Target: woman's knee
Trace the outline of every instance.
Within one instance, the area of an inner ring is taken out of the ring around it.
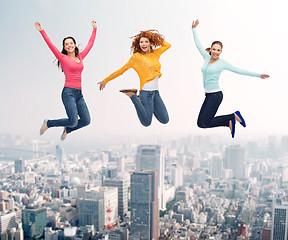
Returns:
[[[206,128],[205,124],[203,122],[199,121],[197,121],[197,126],[200,128]]]
[[[69,125],[67,125],[67,127],[72,128],[76,127],[78,123],[78,118],[69,118]]]
[[[151,120],[149,121],[150,120],[142,121],[144,120],[140,121],[143,126],[146,127],[150,126],[152,121]]]
[[[85,126],[89,125],[91,123],[91,119],[89,115],[88,117],[86,117],[82,119],[81,119],[84,125]]]
[[[169,121],[169,117],[168,116],[165,118],[160,120],[161,123],[163,124],[167,124]]]

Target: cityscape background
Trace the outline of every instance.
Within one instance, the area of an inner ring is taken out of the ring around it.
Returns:
[[[228,139],[218,135],[213,136],[189,135],[179,138],[158,140],[158,144],[141,144],[134,139],[107,147],[99,147],[89,151],[68,154],[62,146],[49,142],[33,140],[18,135],[0,134],[0,239],[52,239],[108,239],[112,240],[141,239],[179,239],[188,240],[205,239],[226,240],[230,239],[243,240],[265,240],[284,239],[288,232],[288,199],[287,195],[288,177],[288,135],[280,137],[273,135],[260,139],[248,139],[237,144],[230,144]]]

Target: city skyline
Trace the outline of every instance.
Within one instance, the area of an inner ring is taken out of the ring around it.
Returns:
[[[282,226],[282,218],[274,217],[273,202],[287,201],[288,171],[287,159],[288,155],[288,135],[278,139],[274,136],[267,137],[261,141],[246,140],[240,144],[231,144],[223,138],[189,135],[184,138],[165,139],[157,145],[144,145],[134,142],[128,142],[87,151],[82,151],[71,154],[65,154],[65,150],[54,143],[46,143],[46,147],[50,144],[54,149],[54,153],[46,153],[32,154],[33,159],[16,159],[10,162],[0,161],[0,211],[4,237],[24,235],[29,236],[45,234],[47,240],[65,235],[82,236],[88,240],[89,236],[98,239],[104,236],[117,237],[122,240],[139,239],[139,235],[156,234],[154,239],[179,239],[180,236],[195,239],[207,236],[225,240],[239,238],[250,240],[259,239],[261,235],[267,239],[274,234],[278,234],[272,225]],[[41,150],[44,145],[22,139],[21,143],[18,136],[13,142],[24,151],[29,143],[31,149]],[[2,149],[11,145],[13,138],[5,135],[0,135]],[[157,210],[160,206],[157,199],[158,179],[161,183],[158,190],[165,192],[159,196],[166,209],[159,209],[159,222]],[[29,212],[37,212],[29,221],[25,220],[27,216],[25,209]],[[18,215],[22,211],[22,221]],[[11,225],[6,224],[12,218]],[[148,174],[144,179],[140,176]],[[40,231],[33,231],[36,227]],[[152,169],[139,171],[139,169]],[[157,168],[163,164],[163,168]]]
[[[41,22],[54,44],[60,49],[63,37],[73,35],[83,50],[92,32],[91,19],[96,20],[98,28],[95,44],[84,63],[83,82],[84,95],[92,117],[91,125],[72,134],[63,145],[75,145],[80,142],[110,142],[117,138],[133,136],[174,135],[186,133],[207,135],[220,134],[230,137],[229,129],[223,128],[205,130],[197,128],[196,121],[204,96],[201,71],[202,60],[193,41],[191,26],[193,20],[199,19],[198,34],[203,46],[209,46],[213,40],[220,39],[224,44],[222,57],[236,66],[257,72],[270,74],[272,78],[265,80],[224,72],[220,84],[225,96],[218,114],[229,113],[240,109],[247,122],[247,129],[242,129],[240,125],[236,125],[236,139],[259,134],[275,135],[288,133],[285,127],[285,112],[280,114],[279,104],[286,100],[287,78],[283,48],[286,44],[283,31],[286,16],[282,2],[277,3],[245,0],[238,3],[226,0],[220,3],[211,0],[202,2],[184,0],[179,2],[171,1],[147,1],[147,5],[154,6],[146,9],[142,4],[127,0],[125,6],[117,1],[87,1],[84,5],[74,1],[51,1],[47,2],[31,1],[27,2],[3,0],[0,5],[1,36],[0,40],[5,58],[0,60],[2,68],[2,88],[6,90],[1,95],[0,108],[2,113],[0,132],[23,135],[39,140],[60,142],[61,129],[50,129],[40,138],[39,129],[44,118],[66,117],[60,96],[62,90],[64,77],[53,62],[55,58],[33,25],[35,21]],[[99,92],[97,83],[127,62],[130,56],[130,45],[132,41],[128,38],[142,29],[156,28],[172,46],[160,59],[163,75],[159,81],[162,96],[167,106],[170,117],[169,125],[161,125],[154,119],[151,126],[147,128],[141,126],[131,103],[127,97],[119,93],[119,89],[131,87],[139,88],[138,74],[131,70],[107,85],[105,91]]]

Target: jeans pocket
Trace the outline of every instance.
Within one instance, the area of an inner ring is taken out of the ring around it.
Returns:
[[[71,96],[75,96],[75,91],[73,91],[73,89],[68,88],[64,88],[62,94],[62,95],[67,97]]]

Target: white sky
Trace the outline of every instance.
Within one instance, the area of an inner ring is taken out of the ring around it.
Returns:
[[[94,46],[84,61],[85,68],[82,75],[82,82],[84,97],[89,108],[92,119],[91,125],[71,134],[64,144],[91,141],[97,142],[117,136],[129,136],[169,135],[185,133],[194,134],[221,134],[229,136],[229,130],[224,128],[206,129],[199,129],[196,124],[198,114],[204,98],[201,69],[203,60],[194,43],[191,28],[192,21],[199,18],[198,34],[203,46],[208,48],[213,40],[221,40],[224,45],[222,57],[235,66],[256,72],[270,74],[271,78],[267,80],[239,75],[229,72],[224,72],[221,77],[220,86],[224,94],[224,99],[217,114],[229,114],[239,109],[247,121],[247,128],[243,129],[239,124],[236,128],[236,138],[258,134],[288,134],[287,121],[288,114],[286,109],[288,84],[287,69],[287,26],[288,19],[285,1],[252,0],[148,0],[144,1],[132,0],[96,0],[90,1],[60,0],[0,0],[1,87],[0,102],[1,115],[0,133],[18,134],[38,139],[58,141],[63,128],[51,128],[40,138],[38,132],[44,118],[53,119],[67,117],[61,99],[61,93],[64,83],[64,75],[53,62],[55,58],[34,26],[35,20],[40,22],[55,45],[60,49],[63,37],[72,35],[83,50],[92,32],[91,20],[96,20],[98,29]],[[137,34],[139,30],[146,30],[151,28],[159,30],[173,46],[160,57],[162,77],[159,82],[161,95],[169,112],[170,120],[169,125],[162,125],[154,118],[151,126],[147,128],[141,126],[134,107],[129,99],[117,90],[124,88],[139,88],[138,74],[131,69],[122,76],[107,84],[105,90],[100,93],[97,83],[126,63],[131,55],[130,49],[131,41],[129,37]]]

